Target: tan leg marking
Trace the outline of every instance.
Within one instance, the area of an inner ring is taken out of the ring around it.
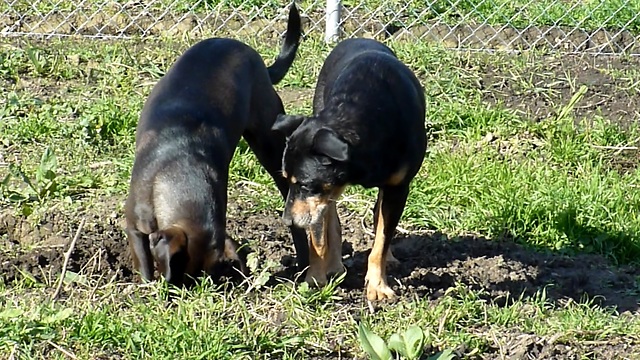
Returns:
[[[310,285],[317,285],[321,287],[327,284],[327,279],[326,274],[327,272],[327,261],[329,247],[325,239],[317,239],[318,235],[323,236],[323,230],[317,231],[313,227],[308,229],[309,245],[309,267],[305,280]],[[316,227],[321,227],[325,224],[317,224]]]
[[[310,284],[317,284],[323,287],[327,282],[327,275],[336,275],[341,274],[346,271],[342,261],[342,243],[341,226],[337,212],[335,199],[337,200],[346,187],[342,186],[331,189],[330,194],[326,197],[316,198],[306,201],[311,211],[315,211],[316,207],[320,205],[327,205],[320,222],[307,229],[310,241],[309,263],[309,267],[305,281]]]
[[[404,164],[399,170],[394,173],[387,179],[386,184],[394,186],[398,185],[403,181],[404,181],[408,171],[408,167]]]
[[[327,281],[327,275],[339,275],[346,271],[342,261],[342,243],[341,228],[336,208],[335,202],[330,202],[320,224],[315,225],[308,229],[308,233],[310,240],[310,248],[309,267],[305,281],[312,285],[317,283],[320,286],[324,286]],[[318,235],[323,238],[317,239]]]
[[[374,214],[377,218],[377,227],[375,233],[375,238],[373,247],[368,259],[368,264],[367,273],[365,278],[365,282],[367,290],[367,299],[373,301],[387,299],[391,299],[395,297],[395,293],[388,285],[386,279],[386,261],[387,253],[384,252],[385,231],[385,223],[382,208],[382,190],[380,190],[378,197],[379,205],[376,214]]]

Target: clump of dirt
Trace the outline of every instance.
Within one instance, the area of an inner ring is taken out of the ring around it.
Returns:
[[[587,346],[579,342],[569,342],[560,340],[560,334],[550,338],[542,338],[531,334],[512,332],[501,332],[495,334],[497,342],[504,345],[476,358],[483,359],[538,359],[542,360],[545,359],[581,359],[585,358],[604,359],[620,358],[626,354],[630,356],[622,358],[633,358],[638,355],[635,345],[620,340],[604,341],[598,341],[590,342]],[[463,352],[457,352],[463,358]]]

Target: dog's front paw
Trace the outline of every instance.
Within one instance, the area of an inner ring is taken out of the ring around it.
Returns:
[[[333,258],[331,262],[327,268],[327,275],[331,277],[332,276],[340,275],[346,272],[346,267],[343,265],[341,257],[338,256]]]
[[[326,272],[322,271],[318,269],[313,269],[310,267],[307,271],[306,277],[305,278],[305,282],[312,286],[324,287],[327,283],[327,279]]]
[[[392,299],[395,297],[395,293],[388,285],[385,280],[381,277],[376,277],[372,276],[365,279],[367,290],[367,299],[371,301],[381,300],[388,299]]]

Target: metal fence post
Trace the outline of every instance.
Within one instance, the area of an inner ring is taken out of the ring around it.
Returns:
[[[325,42],[330,43],[338,40],[339,36],[340,28],[340,11],[341,5],[340,0],[327,0],[326,5],[326,13]]]

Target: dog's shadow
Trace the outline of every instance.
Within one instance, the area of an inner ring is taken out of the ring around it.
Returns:
[[[481,290],[485,296],[498,305],[507,305],[522,295],[526,297],[539,296],[543,289],[546,294],[546,300],[555,304],[563,303],[570,299],[580,303],[587,300],[601,306],[614,306],[620,312],[637,310],[640,296],[640,269],[632,266],[615,267],[600,255],[579,255],[571,256],[536,251],[509,241],[488,240],[481,237],[466,236],[450,238],[440,233],[407,235],[396,237],[391,249],[401,264],[387,268],[389,284],[402,296],[417,296],[421,298],[435,299],[443,295],[445,290],[459,283],[465,284],[475,290]],[[348,273],[340,287],[350,290],[362,292],[369,250],[355,251],[346,240],[343,245],[344,262]]]

